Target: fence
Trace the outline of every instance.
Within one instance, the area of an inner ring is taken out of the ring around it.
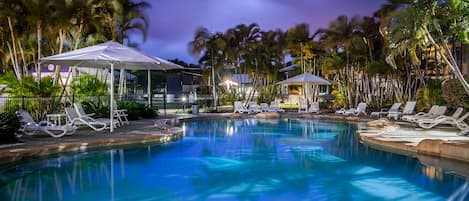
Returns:
[[[25,96],[19,97],[8,97],[2,96],[0,99],[0,113],[7,112],[14,112],[20,109],[24,109],[30,111],[36,111],[40,113],[54,113],[63,112],[63,108],[77,102],[90,102],[107,106],[109,103],[109,96],[91,96],[87,97],[73,96],[51,97],[29,97]],[[169,95],[165,97],[160,94],[154,94],[151,98],[150,107],[155,108],[162,109],[164,108],[175,109],[187,107],[193,103],[189,103],[188,97],[183,95],[176,97]],[[123,97],[116,96],[114,100],[121,101],[131,101],[146,104],[148,103],[148,97],[144,97],[132,95],[121,96]],[[208,95],[198,95],[193,104],[198,104],[202,106],[208,106],[212,104],[212,96]]]

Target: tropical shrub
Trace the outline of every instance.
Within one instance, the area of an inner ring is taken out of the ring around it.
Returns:
[[[427,87],[418,89],[416,95],[417,102],[417,106],[416,106],[418,111],[427,110],[431,108],[431,106],[436,105],[445,105],[445,101],[442,97],[442,94],[441,81],[434,80],[427,82]]]
[[[257,102],[260,103],[270,103],[270,102],[275,100],[275,98],[277,95],[277,86],[275,85],[272,85],[268,86],[262,87],[258,89],[258,93]]]
[[[7,112],[3,113],[0,113],[0,144],[12,143],[18,141],[16,137],[15,133],[18,129],[20,126],[20,124],[15,114],[11,112]]]
[[[462,107],[466,109],[467,110],[469,110],[469,95],[467,94],[459,81],[455,79],[451,80],[449,80],[443,83],[442,90],[442,98],[445,100],[448,107],[454,107],[452,108]]]
[[[157,116],[156,112],[146,104],[129,101],[120,101],[122,102],[118,102],[118,105],[119,109],[126,109],[127,111],[129,121],[130,120],[137,120],[141,118],[153,118]]]
[[[242,98],[239,94],[231,93],[220,93],[218,97],[219,104],[222,105],[233,105],[235,101],[238,101],[242,99]]]
[[[106,105],[99,101],[83,101],[81,103],[84,110],[87,114],[94,113],[94,116],[92,117],[99,118],[109,118],[109,112],[110,110],[109,105]]]
[[[344,108],[347,107],[348,103],[347,102],[346,96],[343,94],[333,86],[333,89],[331,93],[335,98],[334,99],[332,102],[332,109]]]
[[[51,113],[55,112],[60,108],[61,108],[59,95],[61,91],[61,87],[53,84],[53,78],[49,76],[41,78],[38,82],[33,76],[25,76],[19,81],[12,72],[7,72],[0,77],[0,83],[8,86],[0,90],[0,94],[6,93],[10,99],[3,105],[9,106],[3,110],[13,112],[22,108],[31,112],[31,115],[37,120],[42,119],[46,113]]]
[[[96,77],[90,74],[83,74],[79,76],[74,78],[71,83],[70,86],[76,96],[83,97],[99,96],[103,96],[108,95],[107,87],[106,83],[100,80]]]

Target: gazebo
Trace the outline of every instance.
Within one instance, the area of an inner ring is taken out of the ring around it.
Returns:
[[[302,85],[303,87],[305,98],[307,102],[308,100],[308,95],[309,89],[308,91],[310,85],[331,85],[331,82],[322,77],[315,75],[311,74],[313,73],[306,72],[306,73],[301,74],[287,79],[279,82],[276,84],[296,85]]]

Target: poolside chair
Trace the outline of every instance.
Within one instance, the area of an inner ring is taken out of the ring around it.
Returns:
[[[74,103],[73,105],[77,113],[80,117],[84,116],[91,117],[95,115],[94,113],[89,113],[87,114],[84,110],[81,104],[82,103]]]
[[[423,112],[420,112],[414,115],[408,115],[402,116],[402,120],[413,123],[415,123],[420,119],[429,119],[437,117],[445,114],[446,110],[446,106],[441,106],[435,105],[431,107],[431,108],[427,113]]]
[[[30,113],[24,110],[20,110],[16,112],[16,114],[20,122],[21,127],[20,127],[19,131],[27,135],[32,135],[37,131],[41,131],[55,138],[61,137],[66,134],[72,134],[76,129],[75,127],[67,125],[61,126],[63,125],[55,125],[50,122],[46,121],[42,121],[38,123],[36,123],[30,114]]]
[[[336,111],[335,114],[352,115],[358,116],[359,115],[362,113],[366,115],[366,107],[367,107],[366,103],[362,102],[357,105],[357,108],[351,108],[347,110],[343,108],[340,108],[342,109]]]
[[[118,109],[118,106],[116,101],[114,99],[113,103],[114,113],[114,117],[116,117],[119,121],[119,123],[120,125],[129,124],[128,118],[128,114],[126,109]]]
[[[240,101],[235,101],[234,104],[234,109],[233,113],[250,113],[252,112],[248,109],[247,109],[244,107],[242,102]]]
[[[389,109],[381,109],[381,111],[377,112],[373,112],[369,115],[372,117],[378,117],[378,118],[382,116],[382,115],[386,115],[390,112],[395,112],[397,113],[399,109],[402,104],[403,103],[396,102],[398,103],[394,103]]]
[[[271,101],[270,106],[271,109],[276,111],[279,112],[285,112],[285,110],[279,107],[277,103],[275,101]]]
[[[251,112],[258,113],[262,112],[261,107],[256,103],[258,102],[252,101],[251,100],[248,104],[249,106],[248,108]]]
[[[469,126],[465,121],[469,116],[469,112],[466,113],[466,114],[459,118],[455,118],[456,115],[454,113],[452,117],[448,116],[442,115],[432,119],[428,118],[429,119],[420,119],[416,122],[418,126],[425,129],[429,129],[441,124],[448,124],[456,127],[463,131],[465,130],[469,130]]]
[[[396,120],[403,116],[404,115],[410,115],[414,113],[414,110],[416,105],[416,101],[407,101],[405,107],[404,105],[404,110],[402,112],[398,111],[388,111],[388,119],[394,118]]]
[[[272,108],[271,109],[267,103],[261,103],[260,106],[262,112],[276,112],[276,110]]]
[[[68,124],[72,126],[87,126],[91,128],[96,131],[101,131],[107,129],[108,129],[110,124],[109,119],[94,119],[90,117],[84,116],[80,117],[76,110],[74,108],[70,107],[66,107],[65,110],[66,115],[69,123]]]
[[[308,110],[309,113],[319,113],[320,111],[319,103],[318,102],[314,102],[312,103],[311,104],[311,105]]]
[[[298,113],[306,113],[308,111],[308,107],[307,103],[300,102],[299,104]]]

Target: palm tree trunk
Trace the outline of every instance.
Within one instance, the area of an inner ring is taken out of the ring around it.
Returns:
[[[441,30],[442,29],[438,30],[438,35],[440,40],[443,41],[443,48],[441,48],[441,46],[437,44],[433,37],[430,33],[426,27],[424,27],[424,29],[428,38],[443,59],[444,62],[448,65],[449,65],[456,77],[460,82],[463,86],[463,87],[468,95],[469,93],[469,84],[464,78],[451,52],[448,47],[441,31]],[[436,24],[435,20],[434,23]]]
[[[41,57],[41,40],[42,36],[41,32],[42,32],[41,24],[39,23],[37,23],[36,26],[37,36],[36,34],[37,40],[37,56],[38,54],[37,61],[37,74],[39,81],[41,78],[41,66],[39,64],[39,60]]]
[[[20,82],[22,78],[18,65],[18,61],[16,53],[15,37],[11,20],[11,17],[9,16],[7,16],[8,23],[11,35],[12,45],[12,52],[10,49],[10,55],[12,56],[12,60],[13,68],[17,77],[17,78]]]

